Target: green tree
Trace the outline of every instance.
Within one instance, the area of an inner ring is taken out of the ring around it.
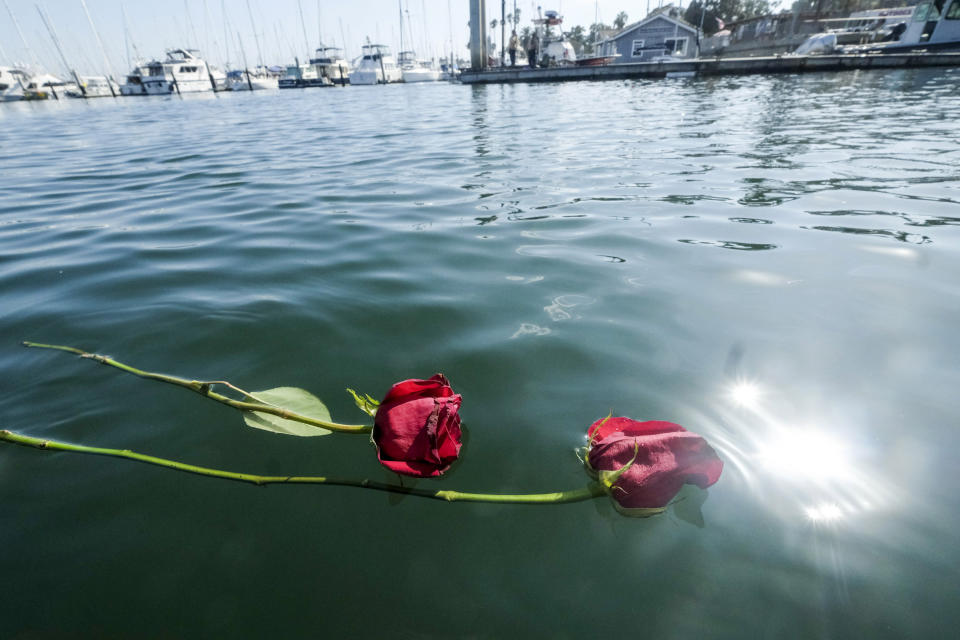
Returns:
[[[584,28],[578,25],[563,34],[564,36],[574,47],[575,52],[579,54],[585,50],[588,46],[588,34]]]
[[[627,25],[628,16],[625,12],[621,11],[617,15],[614,20],[613,24],[616,29],[621,30]]]
[[[685,11],[683,16],[686,21],[697,26],[702,24],[705,35],[711,35],[719,30],[719,24],[718,19],[725,23],[771,13],[771,8],[769,0],[693,0]],[[818,0],[799,0],[803,2],[814,2]],[[825,3],[830,0],[820,0]]]

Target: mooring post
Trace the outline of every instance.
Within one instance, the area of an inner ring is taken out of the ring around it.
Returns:
[[[482,71],[486,66],[487,59],[486,48],[485,0],[470,0],[470,39],[471,61],[471,70],[476,71]]]

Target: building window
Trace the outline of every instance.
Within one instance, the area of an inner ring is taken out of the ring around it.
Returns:
[[[686,56],[687,38],[666,38],[664,44],[665,54],[669,55]]]
[[[645,41],[643,40],[633,40],[632,47],[632,57],[639,58],[643,57]]]

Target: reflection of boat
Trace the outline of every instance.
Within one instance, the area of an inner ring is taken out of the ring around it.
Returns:
[[[408,83],[437,81],[440,77],[440,70],[430,61],[416,59],[416,53],[412,51],[402,51],[399,55],[399,63],[402,73],[403,82]]]
[[[141,76],[141,82],[146,93],[150,95],[167,95],[174,92],[181,93],[204,92],[218,90],[216,79],[205,61],[201,58],[196,50],[180,49],[172,49],[167,51],[167,57],[165,61],[152,61],[146,65],[147,74]]]
[[[21,69],[9,67],[0,67],[0,102],[17,101],[23,99],[23,94],[25,87],[29,80],[29,74]]]
[[[362,46],[362,55],[358,65],[349,74],[350,85],[368,85],[402,82],[402,73],[386,45],[368,43]]]

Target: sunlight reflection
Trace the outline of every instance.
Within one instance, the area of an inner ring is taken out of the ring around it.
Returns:
[[[815,523],[825,523],[834,522],[842,518],[844,514],[840,506],[835,503],[823,503],[817,505],[805,508],[805,513],[808,518]]]
[[[759,448],[759,458],[764,467],[771,472],[797,480],[817,482],[841,481],[849,478],[853,471],[844,443],[832,435],[804,429],[789,429],[769,441],[761,444]]]
[[[858,436],[858,413],[847,410],[833,402],[823,406],[822,416],[799,411],[795,402],[817,406],[814,398],[804,397],[791,398],[757,380],[743,377],[723,388],[721,403],[715,407],[721,412],[723,428],[712,439],[724,458],[736,467],[753,491],[763,496],[763,503],[786,519],[804,518],[810,522],[822,524],[849,520],[860,513],[886,507],[894,497],[895,488],[872,473],[870,441]]]
[[[756,383],[746,380],[740,380],[731,386],[728,392],[729,397],[735,405],[750,409],[757,408],[762,395],[761,389]]]

